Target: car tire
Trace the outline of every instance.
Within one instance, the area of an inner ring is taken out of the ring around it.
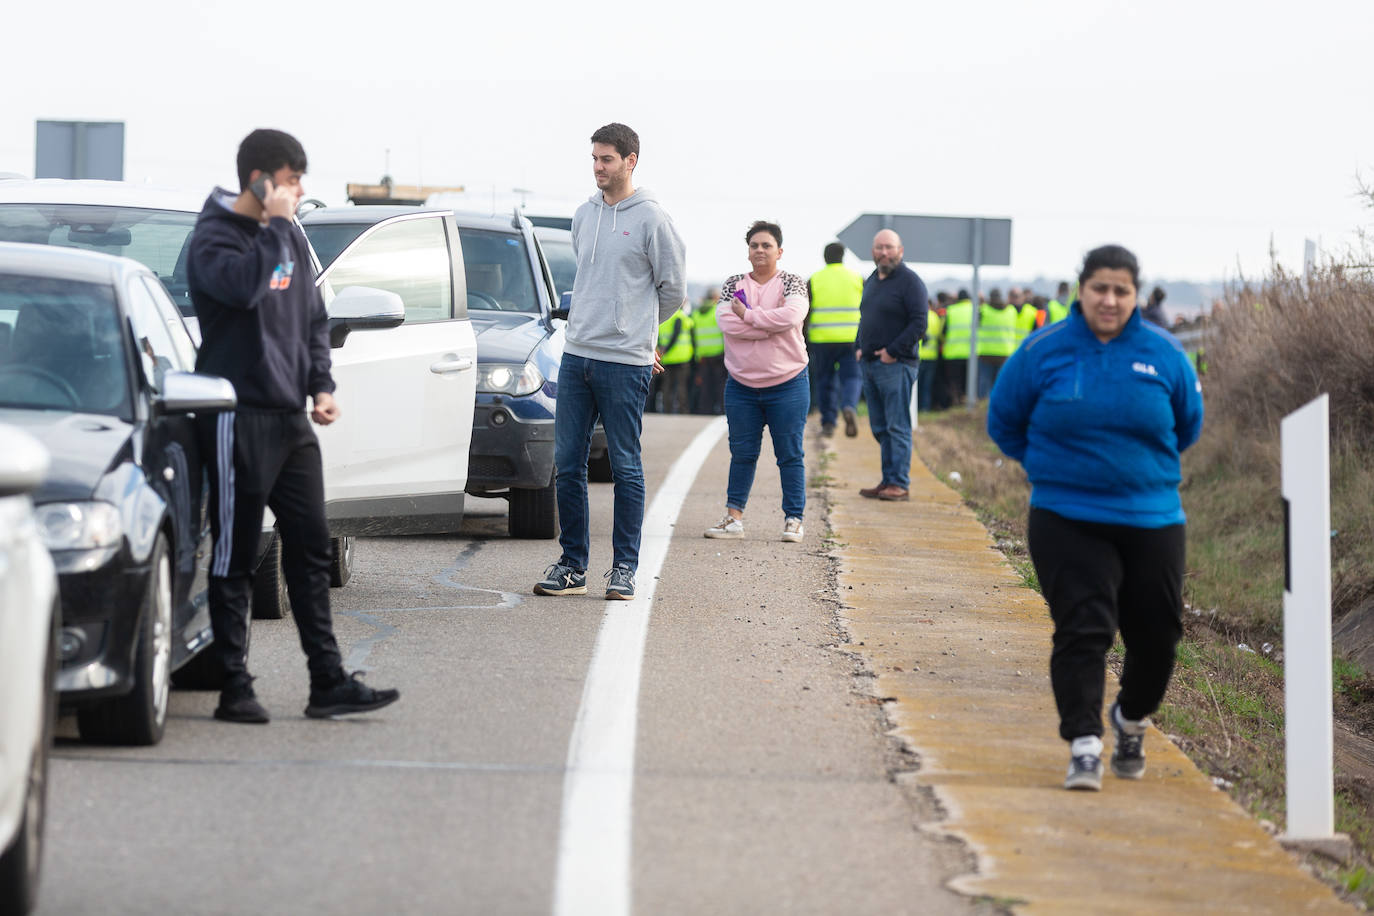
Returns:
[[[556,485],[552,480],[548,486],[537,489],[511,489],[509,495],[508,531],[511,538],[526,539],[549,539],[558,535],[557,516]]]
[[[280,535],[274,533],[272,542],[253,576],[252,597],[251,606],[253,619],[282,619],[290,616],[290,607],[287,589],[281,562],[281,544]]]
[[[31,756],[22,818],[9,846],[0,853],[0,914],[26,914],[36,905],[41,868],[43,840],[46,816],[48,757],[53,737],[56,716],[55,683],[60,606],[54,606],[48,648],[43,672],[44,702],[38,745]]]
[[[599,456],[590,458],[588,465],[588,477],[591,482],[613,482],[613,475],[608,451]]]
[[[345,587],[351,578],[353,563],[354,540],[353,536],[344,536],[332,539],[331,587],[338,588]]]
[[[78,729],[82,740],[95,743],[144,746],[157,744],[162,738],[165,727],[171,686],[172,612],[171,564],[165,537],[159,534],[153,548],[150,565],[150,578],[140,610],[140,626],[134,661],[134,686],[128,695],[108,699],[77,709]]]

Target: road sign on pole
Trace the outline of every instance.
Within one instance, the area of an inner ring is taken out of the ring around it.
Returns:
[[[838,239],[860,259],[870,260],[873,237],[882,229],[892,229],[901,237],[904,250],[904,259],[913,263],[964,264],[973,266],[972,317],[967,379],[967,404],[971,408],[976,405],[978,368],[976,351],[980,309],[979,269],[983,266],[1010,266],[1012,220],[1000,218],[931,216],[925,215],[864,213],[839,232]]]
[[[122,180],[124,167],[124,122],[55,121],[39,120],[36,125],[36,147],[35,178],[89,179]]]

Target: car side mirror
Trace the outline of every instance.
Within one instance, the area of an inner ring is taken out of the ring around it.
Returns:
[[[552,318],[568,319],[572,302],[572,291],[566,291],[561,294],[559,307],[551,311],[550,316]]]
[[[0,453],[0,498],[14,496],[30,492],[38,487],[46,477],[50,463],[49,453],[39,441],[27,432],[11,426],[0,426],[0,440],[4,440],[5,446]]]
[[[154,400],[155,407],[163,413],[176,414],[200,411],[213,412],[232,410],[236,407],[237,399],[232,383],[222,377],[199,373],[179,371],[167,371],[162,378],[162,391]]]
[[[401,325],[405,318],[404,304],[400,296],[392,292],[375,288],[359,286],[350,286],[339,291],[328,307],[330,348],[341,348],[350,332],[357,330],[379,330],[393,328]]]

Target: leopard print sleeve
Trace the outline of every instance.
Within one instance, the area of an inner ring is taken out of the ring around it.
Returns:
[[[809,294],[807,280],[799,275],[788,272],[782,272],[783,284],[783,295],[785,299],[798,296],[809,302]]]

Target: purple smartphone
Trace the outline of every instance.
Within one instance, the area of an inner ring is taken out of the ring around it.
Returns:
[[[748,301],[743,290],[735,290],[733,293],[734,298],[740,301],[747,309],[751,309],[752,307]]]

